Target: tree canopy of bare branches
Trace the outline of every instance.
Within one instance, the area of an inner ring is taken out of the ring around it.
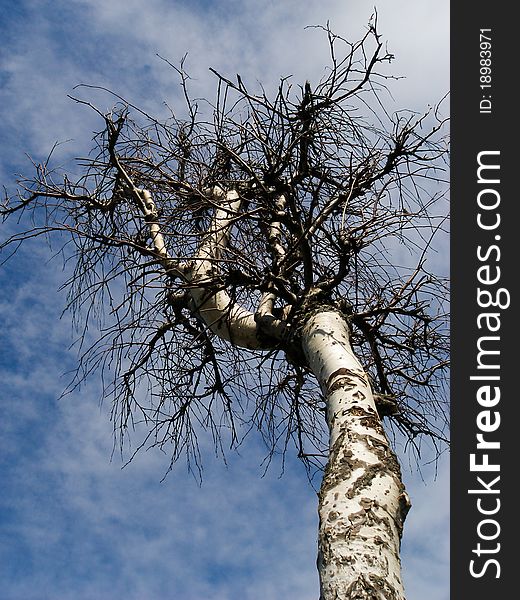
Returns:
[[[420,115],[404,111],[389,115],[382,106],[386,78],[377,69],[391,58],[373,25],[362,39],[353,45],[325,28],[331,60],[320,82],[294,85],[289,77],[281,80],[275,94],[250,90],[238,75],[233,81],[215,72],[218,93],[212,106],[191,99],[184,63],[177,69],[187,106],[182,119],[174,113],[161,122],[120,99],[109,114],[98,111],[103,128],[96,136],[92,154],[78,160],[83,172],[75,181],[54,170],[49,161],[36,166],[36,176],[21,181],[18,196],[6,199],[3,216],[31,216],[30,224],[3,243],[4,250],[32,237],[60,232],[75,266],[68,282],[68,308],[78,323],[99,318],[100,336],[91,346],[82,346],[79,368],[72,386],[100,367],[105,373],[105,395],[112,397],[114,426],[121,437],[137,422],[147,423],[143,444],[172,448],[172,463],[183,454],[198,464],[197,435],[209,429],[218,448],[227,434],[232,445],[240,441],[244,425],[259,428],[273,452],[294,441],[299,456],[310,461],[323,454],[323,400],[303,358],[299,335],[309,307],[318,302],[336,307],[350,322],[355,352],[369,374],[381,415],[415,444],[422,433],[444,441],[446,424],[443,385],[447,366],[446,289],[443,279],[427,270],[427,259],[434,234],[442,230],[445,219],[443,169],[446,150],[442,134],[443,120],[434,109]],[[219,294],[222,306],[212,308],[206,298]]]

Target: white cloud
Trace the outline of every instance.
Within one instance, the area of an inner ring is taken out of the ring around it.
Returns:
[[[363,2],[328,1],[303,6],[294,0],[279,3],[265,2],[225,2],[216,7],[205,6],[201,15],[188,3],[158,0],[147,2],[115,0],[109,3],[96,0],[79,0],[72,3],[55,2],[48,12],[29,11],[29,21],[19,25],[20,33],[10,52],[5,53],[2,66],[9,79],[2,93],[4,126],[8,132],[23,123],[24,143],[42,152],[48,151],[55,140],[76,139],[76,147],[88,138],[94,121],[65,97],[79,83],[105,85],[148,109],[159,110],[163,100],[173,104],[179,93],[178,80],[172,71],[155,56],[157,52],[175,63],[186,53],[197,93],[212,98],[216,83],[208,71],[209,65],[232,77],[239,71],[250,82],[262,81],[266,85],[276,85],[279,76],[293,74],[295,83],[319,78],[328,54],[324,36],[315,30],[304,31],[305,25],[324,24],[329,19],[334,30],[343,35],[357,38],[364,31],[372,10]],[[448,88],[448,42],[447,3],[400,1],[379,7],[380,30],[397,59],[390,71],[407,78],[392,87],[394,95],[406,105],[419,109],[441,97]],[[62,26],[55,32],[57,16],[63,20]],[[30,30],[31,36],[22,36],[23,30]]]

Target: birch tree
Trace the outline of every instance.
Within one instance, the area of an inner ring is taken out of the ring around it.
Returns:
[[[119,97],[109,113],[93,107],[102,123],[89,157],[77,159],[82,172],[75,179],[52,167],[52,159],[36,165],[35,175],[20,180],[17,194],[5,199],[4,218],[19,221],[18,230],[1,245],[5,253],[42,234],[60,242],[74,267],[67,282],[68,308],[78,328],[98,321],[99,335],[92,345],[84,335],[72,390],[94,371],[102,371],[104,396],[112,401],[111,415],[118,442],[124,451],[129,432],[138,437],[138,448],[157,446],[171,454],[170,468],[183,455],[192,469],[200,467],[199,435],[210,434],[218,452],[239,445],[245,433],[257,428],[266,442],[268,456],[294,449],[310,471],[324,469],[319,497],[318,563],[321,599],[403,599],[399,551],[403,526],[410,504],[392,442],[403,442],[411,452],[418,452],[426,435],[439,450],[446,441],[445,383],[448,347],[445,310],[446,282],[428,268],[434,236],[444,230],[444,123],[436,108],[420,114],[403,111],[390,114],[383,105],[387,80],[379,70],[391,59],[373,23],[361,40],[352,44],[323,27],[331,57],[321,81],[293,84],[290,78],[281,79],[273,94],[214,72],[217,90],[214,102],[193,101],[183,63],[176,68],[186,105],[160,121]]]

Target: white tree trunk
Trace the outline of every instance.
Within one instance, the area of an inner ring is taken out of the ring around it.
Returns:
[[[321,600],[404,600],[401,578],[399,550],[403,523],[410,504],[402,482],[399,464],[389,444],[376,409],[372,391],[366,375],[351,348],[349,327],[340,313],[326,307],[311,314],[303,329],[303,348],[310,366],[319,382],[327,401],[327,420],[330,432],[329,458],[319,495],[319,542],[318,565],[320,576]]]
[[[219,273],[219,262],[223,251],[227,245],[231,229],[240,209],[241,199],[238,193],[234,190],[225,193],[217,187],[213,193],[220,205],[215,211],[212,223],[200,246],[192,268],[186,275],[192,287],[190,291],[197,311],[210,330],[222,339],[231,342],[233,345],[250,349],[265,349],[269,347],[258,338],[258,322],[261,318],[265,330],[275,339],[281,339],[285,325],[271,315],[261,302],[261,310],[256,315],[243,307],[230,297],[226,290],[215,291],[210,284],[207,288],[205,284],[214,282],[215,275]]]
[[[329,458],[319,496],[319,543],[318,566],[320,577],[321,600],[404,600],[399,553],[402,528],[410,503],[401,480],[400,467],[386,437],[366,374],[352,351],[348,324],[338,311],[322,305],[308,316],[302,331],[302,345],[309,365],[318,380],[327,402],[327,420],[330,432]],[[285,324],[272,316],[272,294],[263,295],[256,315],[235,303],[224,289],[214,289],[215,276],[220,272],[219,263],[241,203],[239,194],[233,190],[226,193],[218,189],[215,195],[219,203],[207,234],[203,239],[196,256],[184,275],[191,286],[190,292],[197,311],[208,327],[221,338],[235,345],[253,349],[266,348],[258,336],[259,321],[277,340],[283,337]],[[156,234],[154,240],[157,251],[165,250],[161,237]],[[273,245],[278,241],[275,222],[271,229]]]

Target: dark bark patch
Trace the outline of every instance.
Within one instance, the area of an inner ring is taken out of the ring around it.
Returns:
[[[338,369],[331,374],[328,379],[326,383],[326,388],[328,389],[333,380],[338,377],[343,377],[360,381],[365,385],[368,385],[365,375],[362,371],[357,371],[343,367]]]
[[[362,416],[369,415],[369,413],[363,408],[358,406],[354,406],[352,407],[344,410],[343,413],[345,415],[349,414],[353,416]]]
[[[339,389],[351,390],[355,388],[356,384],[351,378],[347,377],[342,377],[333,382],[334,383],[327,388],[327,395],[331,395],[331,394]]]
[[[371,415],[364,418],[360,419],[360,424],[368,429],[369,429],[378,434],[383,435],[385,434],[384,429],[380,420],[378,416],[373,416]]]
[[[386,578],[371,576],[368,579],[361,575],[348,585],[338,586],[333,580],[329,584],[324,586],[320,600],[328,599],[333,600],[344,600],[348,599],[357,600],[398,600],[402,597],[389,582]]]
[[[365,510],[366,509],[361,508],[359,512],[351,513],[348,517],[349,520],[352,524],[353,528],[357,528],[359,530],[366,520],[366,516],[367,514]]]
[[[359,492],[360,489],[369,488],[374,478],[387,469],[381,463],[377,463],[372,465],[366,465],[364,474],[356,480],[352,486],[347,493],[347,497],[350,499],[354,498]]]
[[[402,536],[403,528],[406,517],[412,505],[410,498],[403,486],[403,490],[398,499],[399,505],[399,512],[396,518],[396,523],[400,539]]]
[[[354,399],[354,400],[362,402],[362,401],[366,399],[366,395],[362,392],[359,390],[358,390],[352,394],[352,396]]]
[[[373,506],[375,501],[369,498],[364,497],[362,498],[361,498],[359,502],[362,507],[366,510],[369,510]]]

